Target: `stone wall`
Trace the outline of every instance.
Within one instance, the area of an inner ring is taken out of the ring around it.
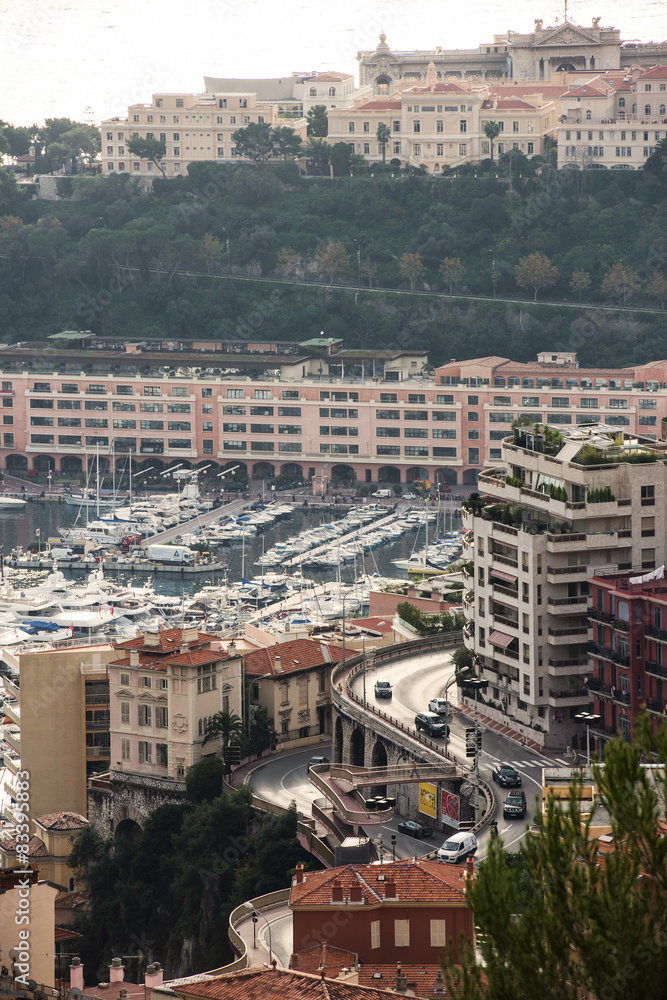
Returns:
[[[108,838],[113,837],[121,823],[128,820],[142,827],[151,812],[161,806],[170,803],[180,803],[186,801],[186,791],[184,783],[149,777],[113,772],[90,780],[88,788],[88,816],[91,824],[101,836]]]

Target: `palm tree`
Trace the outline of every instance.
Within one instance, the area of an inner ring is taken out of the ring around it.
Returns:
[[[377,141],[382,153],[382,161],[384,166],[386,160],[386,148],[391,136],[390,130],[386,123],[380,122],[377,127],[376,136]]]
[[[490,141],[490,147],[492,164],[494,163],[493,144],[495,138],[497,138],[501,131],[501,126],[499,122],[491,120],[492,121],[485,122],[483,126],[484,132],[487,137]]]
[[[206,727],[206,732],[202,744],[203,746],[212,739],[221,738],[223,751],[230,746],[233,737],[240,738],[243,733],[243,725],[242,721],[236,714],[225,711],[220,711],[211,717]]]

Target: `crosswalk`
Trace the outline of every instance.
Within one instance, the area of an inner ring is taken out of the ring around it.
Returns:
[[[541,761],[533,759],[528,760],[510,760],[506,762],[510,764],[519,769],[523,767],[537,767],[541,768],[546,765]]]

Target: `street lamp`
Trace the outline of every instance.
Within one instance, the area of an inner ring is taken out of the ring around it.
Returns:
[[[227,254],[228,270],[228,276],[232,277],[231,276],[231,265],[230,244],[229,235],[225,227],[222,227],[222,231],[225,235],[226,249]]]
[[[602,716],[585,712],[581,712],[574,716],[574,720],[578,722],[586,722],[586,754],[588,766],[589,768],[591,766],[590,745],[590,726],[600,721]]]
[[[479,678],[475,678],[466,681],[466,686],[473,688],[475,692],[475,705],[474,726],[475,748],[474,763],[475,785],[475,824],[479,823],[479,813],[480,809],[479,802],[479,754],[478,731],[477,694],[478,690],[486,690],[488,686],[488,682]]]
[[[271,930],[269,922],[262,912],[260,911],[253,910],[252,913],[253,924],[256,924],[257,918],[260,917],[265,921],[267,927],[269,944],[269,961],[272,965],[272,951]]]
[[[492,256],[492,276],[493,296],[495,299],[496,295],[496,270],[495,251],[490,248],[489,252]]]
[[[394,863],[396,860],[396,843],[397,839],[396,834],[391,833],[391,838],[392,860]]]
[[[357,246],[357,252],[358,274],[358,287],[361,287],[361,252],[359,240],[354,237],[353,241]]]
[[[451,686],[457,681],[456,672],[449,679],[446,684],[444,693],[445,701],[445,723],[446,727],[445,738],[445,757],[447,757],[449,734],[449,728],[448,691]]]

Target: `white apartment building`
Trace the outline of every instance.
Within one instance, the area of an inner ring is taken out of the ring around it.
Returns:
[[[254,122],[290,127],[305,141],[307,125],[305,118],[280,118],[276,105],[259,106],[256,93],[229,93],[181,94],[154,94],[150,105],[137,104],[129,107],[126,118],[112,118],[101,122],[101,156],[103,173],[127,173],[138,176],[147,175],[172,177],[187,174],[189,163],[202,161],[233,162],[239,160],[232,134]],[[166,153],[159,167],[151,161],[130,155],[126,141],[134,138],[150,138],[165,142]]]
[[[665,562],[666,446],[650,444],[603,424],[577,428],[559,428],[560,436],[537,434],[529,424],[502,442],[502,468],[480,475],[479,484],[483,499],[479,511],[464,511],[465,553],[470,561],[464,607],[468,622],[466,644],[474,651],[478,674],[490,683],[484,696],[489,714],[527,732],[543,731],[546,746],[566,747],[582,736],[574,716],[590,706],[586,680],[593,631],[588,622],[589,580],[593,575],[650,571]]]

